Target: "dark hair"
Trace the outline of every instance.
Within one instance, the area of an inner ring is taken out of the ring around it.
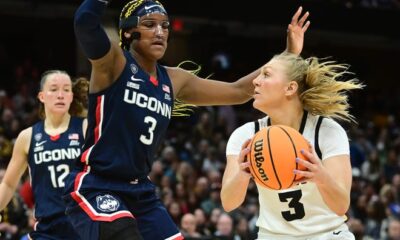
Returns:
[[[70,115],[73,116],[86,117],[87,115],[88,100],[89,82],[87,78],[83,77],[78,77],[73,83],[72,89],[74,96],[69,111]]]

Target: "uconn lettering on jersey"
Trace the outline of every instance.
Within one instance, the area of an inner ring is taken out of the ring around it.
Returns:
[[[153,97],[150,97],[142,93],[136,92],[135,90],[131,89],[125,89],[124,100],[127,103],[136,105],[141,108],[146,108],[151,111],[161,115],[169,119],[171,118],[171,108],[168,104],[164,103]]]
[[[65,149],[60,149],[48,150],[40,152],[35,152],[34,154],[34,158],[35,164],[39,164],[54,161],[67,160],[71,160],[76,158],[80,155],[81,151],[80,148],[69,148]]]

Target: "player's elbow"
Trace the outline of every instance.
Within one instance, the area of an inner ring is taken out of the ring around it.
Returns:
[[[334,210],[333,211],[339,216],[344,216],[347,212],[350,206],[350,202],[348,201],[349,202],[345,201],[347,202],[336,206]]]
[[[222,191],[221,193],[221,201],[223,209],[227,212],[230,212],[236,209],[240,204],[241,203],[236,203],[232,197],[226,196]]]
[[[228,213],[236,209],[237,207],[232,204],[224,202],[222,202],[222,206],[225,212],[229,212]]]
[[[339,216],[344,216],[347,212],[347,208],[346,210],[344,209],[338,209],[334,211],[336,212],[335,213]]]

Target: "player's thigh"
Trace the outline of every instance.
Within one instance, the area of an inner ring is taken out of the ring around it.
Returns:
[[[177,226],[172,219],[163,205],[158,205],[153,208],[146,214],[142,215],[138,217],[138,227],[140,232],[144,239],[183,239],[181,234]]]

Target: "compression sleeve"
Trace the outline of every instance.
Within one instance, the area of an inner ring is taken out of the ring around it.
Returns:
[[[98,59],[106,55],[109,50],[111,46],[110,41],[107,35],[101,25],[101,17],[109,1],[103,0],[85,0],[78,9],[75,14],[74,21],[74,26],[75,34],[84,52],[88,58],[93,60]]]

